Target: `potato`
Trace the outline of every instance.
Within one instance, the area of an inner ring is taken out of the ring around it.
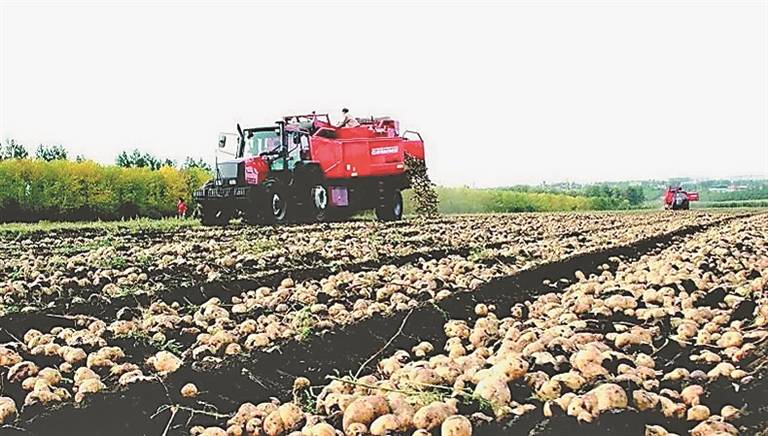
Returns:
[[[367,432],[367,425],[371,423],[377,416],[374,407],[365,397],[361,397],[348,405],[344,411],[342,422],[343,422],[342,427],[345,433],[348,433],[349,427],[353,424],[358,423],[363,424]]]
[[[688,409],[687,414],[687,421],[703,421],[710,417],[710,411],[708,407],[698,404],[700,405],[695,405]]]
[[[243,436],[243,430],[242,426],[231,426],[226,429],[226,432],[227,436]]]
[[[559,382],[566,386],[569,389],[573,391],[577,391],[586,384],[586,379],[576,372],[570,371],[566,373],[557,374],[551,378],[553,380]]]
[[[404,430],[402,424],[397,416],[393,414],[386,414],[381,416],[380,416],[373,421],[370,426],[370,434],[377,436],[381,436],[389,434],[393,432]]]
[[[12,398],[8,397],[0,397],[0,425],[9,423],[15,419],[18,414],[18,411],[15,402]]]
[[[736,419],[741,415],[741,411],[737,408],[731,405],[725,405],[721,410],[720,414],[724,420],[729,421]]]
[[[610,383],[603,383],[589,392],[596,397],[597,403],[594,412],[596,413],[600,413],[604,411],[615,409],[623,409],[627,407],[628,403],[626,392],[618,385]]]
[[[145,376],[141,370],[137,369],[137,370],[127,372],[123,374],[119,377],[118,382],[120,385],[124,386],[139,382],[147,381],[152,379],[152,377]]]
[[[76,387],[85,381],[89,379],[95,379],[99,380],[100,378],[94,371],[89,368],[85,367],[81,367],[76,370],[74,377],[74,384]]]
[[[147,360],[148,365],[153,368],[155,372],[164,375],[174,372],[180,368],[182,364],[181,359],[167,351],[161,351]]]
[[[697,385],[689,385],[682,390],[681,394],[681,398],[686,405],[691,406],[695,406],[700,404],[700,397],[704,392],[703,386]]]
[[[264,433],[268,436],[277,436],[281,434],[285,431],[285,426],[282,419],[279,411],[276,410],[272,412],[264,419],[263,426]]]
[[[200,435],[201,436],[228,436],[226,431],[218,427],[209,427],[204,430]]]
[[[314,425],[304,430],[307,436],[336,436],[336,431],[333,426],[325,422],[321,422]]]
[[[659,401],[661,405],[661,409],[662,413],[665,417],[672,418],[670,417],[683,418],[686,412],[686,408],[684,404],[676,402],[664,396],[659,396]]]
[[[419,409],[414,416],[413,421],[414,426],[418,429],[422,429],[430,431],[435,428],[441,425],[446,418],[456,412],[452,408],[445,403],[436,401]]]
[[[198,389],[196,385],[192,383],[187,383],[181,388],[180,392],[183,398],[193,398],[197,397],[198,393]]]
[[[424,357],[434,351],[434,346],[429,342],[423,341],[416,345],[411,350],[416,357]]]
[[[368,434],[368,429],[366,425],[362,423],[357,422],[351,424],[345,431],[345,435],[350,436],[364,436]]]
[[[7,377],[9,381],[16,383],[20,382],[29,377],[36,376],[39,370],[37,366],[34,362],[28,361],[23,361],[15,364],[8,369]]]
[[[472,425],[468,418],[461,415],[451,415],[444,420],[441,426],[441,436],[472,436]]]
[[[669,435],[669,433],[666,429],[661,426],[657,425],[646,425],[645,428],[645,436],[665,436]]]
[[[659,398],[657,394],[643,390],[637,389],[632,392],[633,400],[636,407],[639,411],[651,410],[656,408],[659,402]]]
[[[278,412],[283,423],[284,432],[291,431],[297,429],[305,419],[303,411],[296,405],[292,403],[286,403],[278,407]]]
[[[741,333],[737,331],[730,331],[723,333],[717,343],[717,345],[722,348],[737,347],[741,346],[743,342],[743,337]]]
[[[738,430],[732,425],[728,423],[712,420],[708,420],[700,423],[690,431],[691,436],[699,436],[722,435],[731,435],[735,436],[738,435]]]
[[[502,378],[497,376],[484,378],[478,383],[474,391],[474,395],[478,396],[496,406],[507,405],[511,400],[511,393],[506,381]]]

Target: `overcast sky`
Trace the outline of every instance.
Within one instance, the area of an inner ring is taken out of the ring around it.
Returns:
[[[325,2],[322,6],[300,3],[253,6],[237,3],[118,2],[1,2],[0,136],[15,138],[32,149],[39,143],[66,145],[72,155],[81,154],[102,162],[113,162],[118,151],[135,148],[178,160],[189,155],[212,159],[218,132],[233,131],[236,121],[246,125],[268,124],[283,114],[316,110],[337,115],[347,105],[355,116],[390,115],[425,137],[428,163],[434,180],[440,184],[486,186],[563,181],[594,181],[699,176],[768,175],[768,1],[532,1],[503,5],[489,3],[440,7],[425,2]]]

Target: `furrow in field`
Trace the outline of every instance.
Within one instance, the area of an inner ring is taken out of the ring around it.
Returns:
[[[165,380],[172,398],[176,399],[179,386],[191,377],[201,380],[203,386],[210,386],[211,403],[224,407],[230,406],[245,395],[254,395],[254,389],[264,392],[280,392],[294,375],[305,373],[323,376],[334,368],[342,370],[345,366],[337,359],[342,358],[349,362],[360,361],[362,357],[374,352],[371,347],[382,342],[410,309],[406,306],[392,317],[385,317],[376,311],[355,321],[353,328],[339,328],[329,325],[331,333],[320,336],[310,336],[304,341],[290,341],[279,344],[279,352],[254,351],[242,359],[233,355],[222,362],[217,359],[189,359],[181,368]],[[511,277],[495,280],[493,273],[486,278],[487,283],[480,282],[473,293],[450,293],[438,301],[438,306],[427,304],[417,304],[410,316],[415,316],[419,323],[406,322],[410,331],[402,337],[428,338],[440,330],[444,314],[468,310],[473,305],[467,299],[478,299],[489,293],[499,300],[497,306],[502,307],[505,299],[512,295],[525,299],[531,295],[524,291],[547,277],[571,267],[583,267],[583,262],[603,262],[612,255],[627,250],[630,254],[652,249],[656,243],[667,241],[670,234],[691,233],[708,223],[685,226],[673,226],[673,230],[642,232],[636,235],[637,239],[650,238],[621,247],[615,247],[603,252],[588,252],[605,248],[611,244],[596,244],[586,253],[561,261],[555,255],[546,266],[535,268],[531,265]],[[138,399],[134,395],[137,389],[142,392],[141,397],[148,404],[167,402],[165,389],[154,392],[164,386],[141,382],[141,388],[129,387],[128,391],[109,398],[122,398],[129,403]],[[124,345],[128,360],[146,354],[149,349],[142,351],[135,338]],[[83,318],[81,324],[104,335],[108,325]],[[229,388],[223,389],[214,380],[226,380]],[[501,290],[520,289],[519,293],[506,293],[499,295]],[[150,411],[145,407],[136,411],[145,415]],[[99,406],[90,405],[87,410],[99,410]],[[201,365],[215,368],[201,371]],[[516,271],[502,271],[503,276]],[[610,234],[611,238],[618,238],[617,234]],[[126,371],[134,367],[122,367]],[[241,318],[243,324],[249,320]]]

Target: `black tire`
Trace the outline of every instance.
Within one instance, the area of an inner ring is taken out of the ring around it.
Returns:
[[[247,209],[243,211],[243,217],[246,223],[253,225],[260,225],[268,223],[265,217],[266,208],[262,204],[254,202],[255,203],[250,204]]]
[[[690,209],[690,205],[689,200],[684,200],[682,203],[680,208],[683,210],[688,210]]]
[[[330,197],[327,186],[323,184],[317,184],[310,187],[309,200],[307,203],[307,207],[310,212],[310,220],[318,222],[325,222],[331,220],[332,214],[330,203]]]
[[[289,217],[290,207],[287,191],[281,183],[276,180],[268,180],[265,184],[266,198],[267,206],[265,216],[265,221],[276,224],[281,224],[287,222]]]
[[[201,208],[201,223],[205,226],[227,226],[233,212],[225,208],[219,207],[215,207],[211,205],[203,205]]]
[[[403,207],[403,201],[401,192],[398,189],[385,194],[381,203],[376,209],[375,212],[377,218],[382,221],[396,221],[402,219]]]

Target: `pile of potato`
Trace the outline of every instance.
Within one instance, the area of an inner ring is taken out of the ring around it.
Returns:
[[[72,400],[80,404],[88,395],[108,389],[107,383],[113,386],[125,386],[140,381],[154,380],[154,374],[161,376],[175,371],[183,364],[180,358],[167,351],[162,351],[143,362],[129,362],[123,348],[109,344],[114,334],[113,326],[108,326],[102,321],[80,316],[75,322],[78,327],[54,327],[47,334],[33,328],[26,332],[21,341],[0,345],[0,374],[6,387],[13,385],[19,386],[25,394],[20,398],[3,397],[0,401],[0,421],[12,419],[16,415],[15,408],[17,404],[27,407],[39,404],[45,407]]]
[[[155,292],[177,286],[187,286],[217,280],[232,280],[279,268],[342,265],[356,262],[375,261],[384,256],[399,257],[441,248],[482,247],[489,244],[515,243],[526,237],[532,240],[555,237],[566,232],[588,233],[616,227],[621,220],[624,227],[643,226],[664,221],[658,214],[624,218],[603,214],[576,214],[570,215],[520,214],[477,217],[454,217],[395,226],[372,222],[354,222],[279,228],[277,232],[266,232],[265,228],[251,227],[235,229],[198,228],[137,239],[131,233],[100,236],[91,239],[79,236],[46,237],[40,241],[31,239],[2,241],[7,254],[0,258],[0,305],[31,304],[82,290],[101,293],[109,298],[137,292]],[[675,226],[709,222],[717,218],[713,214],[678,215],[667,221]]]
[[[304,339],[308,333],[314,334],[339,326],[352,324],[373,316],[411,309],[424,301],[441,301],[456,292],[473,290],[493,278],[512,274],[519,270],[580,252],[597,250],[606,246],[625,243],[657,231],[657,226],[650,225],[612,230],[574,237],[537,240],[512,247],[501,247],[498,251],[520,260],[489,263],[473,262],[461,256],[450,256],[437,260],[420,261],[400,266],[384,265],[376,270],[353,273],[344,271],[319,280],[309,280],[298,283],[287,277],[276,288],[262,287],[233,296],[228,304],[214,297],[190,314],[181,314],[179,304],[153,303],[136,319],[129,321],[117,321],[112,325],[116,332],[127,334],[138,331],[150,336],[159,335],[160,341],[167,336],[187,336],[194,344],[188,353],[193,359],[214,359],[272,345],[288,339]]]
[[[475,320],[448,320],[444,326],[444,343],[417,342],[410,350],[398,350],[379,361],[377,371],[358,378],[336,378],[321,389],[315,398],[314,413],[300,412],[301,402],[246,404],[223,427],[191,428],[192,435],[268,434],[314,435],[318,434],[379,435],[400,432],[424,435],[437,431],[444,435],[470,435],[473,427],[492,420],[505,420],[537,410],[546,417],[567,417],[588,425],[607,412],[629,409],[658,412],[669,419],[678,420],[695,435],[736,434],[742,404],[729,404],[712,410],[715,399],[709,397],[709,387],[724,378],[734,385],[750,383],[751,374],[740,366],[751,358],[758,344],[768,337],[768,236],[768,219],[761,216],[733,222],[689,237],[686,241],[632,262],[620,261],[615,272],[604,266],[598,274],[576,273],[574,284],[513,307],[509,316],[496,315],[494,304],[478,304]],[[688,351],[683,360],[670,362],[659,355],[671,342]],[[649,421],[645,434],[671,435],[664,427]],[[479,410],[464,417],[460,408],[480,404]],[[297,386],[308,386],[310,381],[297,378]]]

